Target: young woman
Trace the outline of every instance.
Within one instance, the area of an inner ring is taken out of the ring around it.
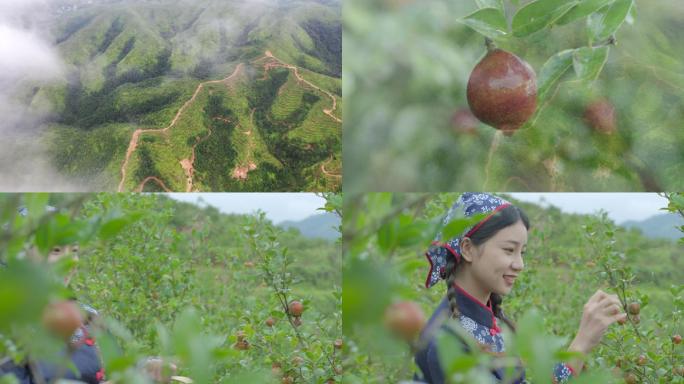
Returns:
[[[503,354],[505,348],[499,321],[515,331],[514,324],[505,316],[501,307],[502,297],[510,292],[516,279],[523,270],[529,220],[522,211],[501,198],[483,193],[464,193],[450,209],[444,220],[444,226],[457,216],[470,217],[480,214],[486,215],[481,221],[464,231],[460,236],[441,242],[439,234],[426,254],[431,267],[425,285],[428,289],[441,280],[446,280],[447,293],[422,332],[420,343],[422,347],[414,356],[420,372],[416,373],[414,380],[434,384],[445,383],[444,372],[439,362],[435,335],[448,318],[456,319],[469,335],[477,341],[481,348],[495,355]],[[568,350],[588,353],[597,345],[610,324],[627,316],[622,310],[617,296],[607,294],[599,290],[589,300],[585,306],[577,335]],[[553,374],[555,382],[565,382],[573,375],[582,369],[582,361],[576,361],[571,363],[560,363],[555,366]],[[497,380],[504,380],[504,369],[491,372]],[[519,369],[515,383],[525,383],[524,371]],[[455,337],[455,343],[467,350],[467,343]]]

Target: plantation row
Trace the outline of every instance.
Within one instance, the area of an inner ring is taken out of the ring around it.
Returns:
[[[339,246],[328,241],[305,238],[296,230],[285,231],[273,225],[262,213],[247,216],[223,214],[213,207],[202,208],[171,200],[163,195],[65,194],[57,195],[0,195],[0,216],[5,225],[0,245],[0,338],[0,372],[10,364],[37,373],[30,364],[68,364],[60,352],[73,331],[71,316],[82,316],[68,307],[72,297],[98,311],[86,324],[101,353],[103,372],[109,383],[151,383],[157,361],[162,369],[156,382],[167,382],[170,375],[198,383],[326,383],[341,382],[341,265]],[[89,353],[88,345],[68,344],[82,353]],[[17,214],[19,205],[27,208],[27,217]],[[9,291],[22,300],[10,301]],[[12,383],[8,376],[3,376],[1,383]],[[46,203],[58,208],[46,210]],[[90,368],[80,365],[86,375]]]

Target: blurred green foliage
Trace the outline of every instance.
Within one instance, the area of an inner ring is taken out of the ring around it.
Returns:
[[[104,330],[95,335],[103,355],[107,379],[125,383],[148,383],[137,368],[142,358],[158,355],[178,363],[179,374],[193,378],[196,383],[257,383],[280,382],[285,375],[299,382],[323,383],[332,378],[340,381],[341,369],[333,342],[341,336],[341,265],[339,245],[323,240],[305,238],[295,229],[284,231],[267,220],[262,212],[252,215],[229,215],[209,206],[202,208],[158,195],[108,194],[0,194],[0,259],[7,267],[0,267],[0,357],[10,356],[18,362],[26,358],[54,360],[64,343],[50,337],[40,324],[42,310],[50,299],[74,298],[99,310]],[[80,244],[79,261],[66,265],[49,265],[43,261],[52,245]],[[288,321],[281,299],[301,301],[306,308],[298,327]],[[243,334],[250,346],[246,351],[235,348],[236,335]],[[78,268],[68,287],[61,282],[74,266]],[[29,214],[25,218],[17,213],[18,206],[27,206]],[[47,203],[57,207],[55,212],[45,211]],[[264,320],[273,317],[276,323],[271,327]],[[272,371],[272,364],[280,364],[280,372]],[[338,195],[328,194],[331,201],[340,200]]]
[[[436,191],[466,189],[549,191],[657,191],[682,189],[684,178],[684,133],[681,122],[684,118],[684,44],[678,35],[683,26],[684,10],[676,0],[628,0],[518,1],[510,0],[472,1],[348,0],[343,10],[345,59],[343,66],[346,117],[344,155],[345,187],[350,191],[375,190],[427,190]],[[524,59],[536,70],[539,90],[537,115],[511,137],[504,137],[494,129],[481,123],[463,123],[456,112],[467,110],[466,88],[470,72],[485,53],[484,35],[493,39],[497,46]],[[615,108],[616,132],[607,135],[593,130],[584,118],[586,107],[596,100],[606,100]]]
[[[684,332],[681,319],[684,308],[684,270],[681,257],[682,243],[644,237],[638,230],[618,227],[602,213],[594,215],[567,214],[552,206],[543,208],[535,204],[520,202],[502,195],[526,212],[531,222],[524,270],[517,280],[513,290],[503,301],[504,313],[517,323],[517,334],[504,333],[509,357],[498,364],[515,364],[510,359],[520,358],[526,362],[527,376],[535,383],[551,382],[551,364],[573,357],[564,350],[578,329],[584,304],[597,289],[618,294],[623,303],[639,302],[642,308],[639,321],[630,316],[629,324],[611,326],[600,345],[585,357],[587,371],[572,381],[582,383],[620,382],[623,374],[633,372],[644,382],[683,383],[684,377],[675,375],[673,369],[684,365],[682,346],[676,346],[671,340],[672,335]],[[438,223],[459,194],[414,194],[371,193],[345,195],[343,225],[344,252],[343,281],[343,330],[349,346],[344,362],[347,383],[381,383],[408,380],[416,370],[411,347],[392,336],[383,324],[383,312],[392,302],[408,300],[418,303],[427,315],[433,312],[447,292],[442,283],[428,291],[423,286],[428,269],[424,253],[438,229]],[[459,343],[440,341],[440,357],[449,374],[457,374],[455,382],[472,382],[485,383],[492,379],[487,369],[496,363],[488,356],[462,354]],[[636,365],[637,356],[649,356],[646,365]],[[684,201],[678,194],[679,207],[684,209]],[[459,219],[460,225],[467,225],[466,221]],[[619,364],[620,370],[610,373]],[[387,238],[402,239],[387,242]]]

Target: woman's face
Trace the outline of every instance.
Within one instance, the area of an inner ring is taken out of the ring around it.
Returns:
[[[500,230],[492,237],[478,246],[474,246],[471,268],[472,276],[477,284],[484,290],[503,295],[508,294],[512,288],[515,280],[524,267],[523,258],[527,242],[527,230],[521,220]]]

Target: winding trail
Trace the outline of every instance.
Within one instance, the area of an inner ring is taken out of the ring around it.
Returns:
[[[284,62],[276,57],[268,49],[265,53],[265,57],[271,58],[276,61],[282,66],[293,70],[294,73],[298,80],[325,94],[332,99],[333,104],[331,109],[323,109],[323,112],[337,122],[342,123],[342,120],[336,117],[333,113],[336,108],[336,97],[329,92],[318,87],[302,77],[299,73],[298,67]]]
[[[328,172],[325,168],[325,165],[333,160],[333,159],[332,155],[328,160],[323,163],[322,163],[320,168],[323,173],[328,176],[331,177],[341,178],[343,176],[340,174],[332,173]]]
[[[155,176],[150,176],[142,181],[136,189],[135,192],[142,192],[145,185],[148,181],[153,181],[163,188],[165,192],[172,192],[164,183],[164,182]]]
[[[193,103],[205,84],[210,84],[228,82],[231,78],[239,73],[243,66],[243,63],[239,63],[236,67],[232,74],[225,78],[220,80],[207,81],[199,84],[196,89],[192,97],[180,108],[172,121],[167,127],[160,129],[137,129],[133,134],[129,144],[124,162],[121,168],[121,179],[118,188],[118,192],[123,192],[124,185],[126,178],[126,168],[129,162],[131,156],[138,146],[139,138],[142,133],[153,132],[166,134],[176,123],[189,106]],[[144,187],[145,182],[155,179],[149,177],[140,185]]]
[[[174,126],[197,97],[205,85],[209,84],[224,83],[229,86],[229,80],[235,76],[242,70],[244,63],[239,63],[231,75],[221,80],[213,80],[200,83],[190,99],[183,104],[169,125],[159,129],[136,129],[131,137],[124,161],[121,167],[121,179],[117,189],[118,192],[123,192],[127,174],[126,170],[131,157],[137,148],[141,137],[142,133],[168,134],[169,130]],[[336,97],[331,93],[315,85],[302,77],[299,72],[299,68],[280,60],[267,50],[263,56],[252,61],[253,63],[263,59],[273,59],[277,64],[265,63],[265,76],[270,67],[284,67],[292,70],[298,81],[306,84],[322,93],[326,94],[332,101],[332,109],[323,109],[323,113],[339,123],[343,121],[332,113],[337,109]],[[254,140],[251,128],[241,133],[249,136],[248,147],[247,165],[235,168],[232,172],[232,177],[241,180],[246,180],[248,172],[258,168],[253,159]],[[179,162],[186,176],[186,192],[191,192],[193,187],[195,152],[196,146],[208,138],[212,133],[211,128],[208,128],[209,133],[204,137],[196,141],[193,146],[190,158],[182,159]],[[147,176],[134,191],[141,192],[148,181],[155,182],[167,192],[172,192],[157,176]],[[332,155],[329,160],[321,165],[321,171],[328,176],[341,178],[341,175],[328,172],[325,168],[325,164],[332,161]],[[254,109],[252,109],[250,118],[253,128],[253,121]],[[227,119],[219,117],[213,119],[225,120]],[[239,123],[235,128],[239,128]]]

